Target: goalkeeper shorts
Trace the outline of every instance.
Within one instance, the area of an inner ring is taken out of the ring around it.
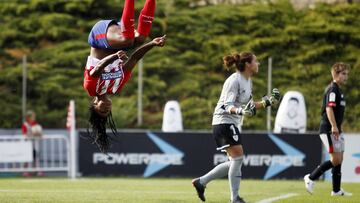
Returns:
[[[227,148],[234,145],[241,145],[242,143],[242,138],[240,132],[238,128],[235,124],[216,124],[218,125],[213,125],[213,135],[217,145],[217,150],[223,151]]]

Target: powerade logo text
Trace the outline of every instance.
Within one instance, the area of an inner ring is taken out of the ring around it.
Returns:
[[[107,155],[100,153],[93,153],[93,164],[119,165],[147,165],[143,175],[145,177],[150,177],[164,168],[170,165],[183,165],[183,161],[184,153],[179,150],[173,146],[161,139],[153,133],[147,131],[147,135],[149,138],[163,153],[109,153]]]
[[[303,153],[272,134],[268,134],[269,138],[283,151],[284,155],[279,155],[257,154],[253,154],[244,156],[243,162],[244,166],[255,166],[253,167],[269,166],[264,176],[264,179],[268,179],[275,176],[281,172],[285,170],[290,167],[301,167],[305,165],[303,161],[305,157],[304,153]],[[222,154],[214,154],[214,165],[227,161],[227,156]]]
[[[141,153],[108,153],[108,155],[101,153],[94,153],[93,156],[93,164],[103,163],[109,165],[138,165],[154,163],[158,164],[169,165],[181,165],[183,164],[182,160],[182,156],[179,154],[173,154],[175,155],[167,154],[159,154],[153,153],[155,154]]]
[[[285,166],[290,164],[292,166],[299,167],[304,166],[303,157],[304,156],[296,156],[276,155],[255,155],[254,154],[250,155],[244,156],[243,163],[244,166],[256,166],[254,167],[260,166],[281,165]],[[215,154],[214,157],[214,165],[216,165],[225,161],[228,159],[226,155],[220,154]]]

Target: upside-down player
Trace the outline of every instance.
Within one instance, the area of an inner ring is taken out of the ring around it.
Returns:
[[[112,117],[111,108],[112,110],[112,102],[108,95],[114,94],[118,94],[130,78],[131,77],[131,73],[137,62],[151,49],[156,46],[162,47],[165,43],[166,37],[162,36],[154,39],[151,41],[141,46],[128,58],[124,51],[119,51],[102,58],[97,58],[92,55],[88,56],[86,67],[84,73],[84,81],[83,85],[88,94],[94,98],[90,106],[90,116],[89,121],[92,131],[88,131],[89,136],[102,152],[106,152],[109,147],[109,138],[106,132],[107,123],[116,136],[116,127]]]

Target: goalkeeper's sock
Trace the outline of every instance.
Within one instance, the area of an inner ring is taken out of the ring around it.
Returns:
[[[333,190],[335,193],[339,191],[340,190],[341,180],[341,163],[340,165],[334,166],[332,169],[332,180]]]
[[[206,185],[211,181],[215,179],[221,178],[226,176],[228,173],[230,165],[230,161],[229,161],[222,163],[218,165],[206,174],[204,176],[200,177],[200,183],[205,186]]]
[[[333,166],[330,160],[324,162],[320,165],[310,174],[309,178],[312,180],[316,180],[324,173],[328,170],[332,168],[333,168]]]
[[[231,200],[235,200],[238,196],[239,195],[239,191],[241,176],[241,168],[243,159],[242,155],[241,157],[236,157],[231,159],[230,161],[231,163],[229,169],[228,176],[230,187],[231,196]]]

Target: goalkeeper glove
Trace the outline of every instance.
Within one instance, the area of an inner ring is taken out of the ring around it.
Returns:
[[[272,91],[271,95],[270,97],[266,96],[263,97],[261,102],[264,108],[269,107],[267,106],[271,106],[278,103],[280,101],[281,95],[278,89],[276,88],[275,87]]]
[[[271,105],[276,104],[280,101],[281,95],[278,89],[276,88],[275,87],[272,91],[270,98],[270,101]]]
[[[236,114],[239,115],[247,116],[251,117],[255,115],[256,115],[256,108],[254,103],[252,103],[250,104],[245,106],[244,108],[240,107],[236,109]]]

